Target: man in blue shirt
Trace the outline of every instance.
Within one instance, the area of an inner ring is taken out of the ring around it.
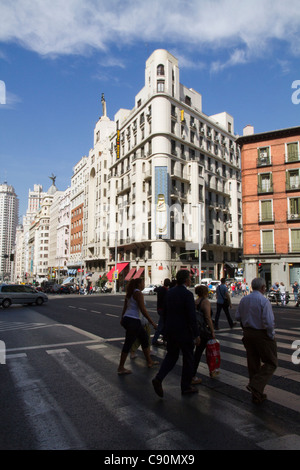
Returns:
[[[230,308],[232,307],[230,295],[229,295],[227,287],[225,283],[225,278],[221,278],[221,284],[217,287],[216,291],[217,297],[217,308],[215,320],[215,324],[214,326],[215,330],[219,330],[218,324],[220,316],[222,309],[224,310],[226,317],[231,328],[237,323],[234,323],[230,315],[229,310],[229,306]]]

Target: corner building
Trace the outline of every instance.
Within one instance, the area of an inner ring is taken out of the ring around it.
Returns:
[[[130,110],[120,109],[115,116],[114,123],[107,118],[105,109],[95,128],[94,137],[94,148],[90,151],[86,182],[84,257],[86,265],[91,271],[103,269],[106,260],[106,270],[110,279],[116,266],[119,272],[119,286],[132,277],[143,276],[146,283],[160,284],[165,277],[171,278],[179,268],[188,267],[197,277],[198,259],[194,250],[202,246],[201,277],[219,278],[223,276],[232,277],[239,265],[242,248],[242,232],[240,154],[235,142],[233,117],[225,112],[212,116],[205,115],[202,111],[202,98],[199,93],[180,84],[178,60],[166,50],[156,50],[146,62],[144,88],[136,95],[134,108]]]
[[[288,289],[295,281],[300,282],[300,158],[299,150],[300,127],[289,128],[254,134],[252,126],[247,126],[244,130],[244,135],[237,140],[241,148],[243,192],[243,230],[245,275],[249,282],[258,275],[265,278],[268,286],[276,282],[283,282]]]

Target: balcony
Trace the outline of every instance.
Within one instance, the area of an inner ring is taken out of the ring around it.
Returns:
[[[287,181],[286,184],[286,191],[295,191],[300,190],[300,181],[296,180],[297,181]]]
[[[258,185],[257,192],[258,190],[258,194],[268,194],[273,193],[273,184],[271,182],[268,184],[262,184]]]
[[[275,214],[271,212],[269,212],[262,214],[258,214],[258,223],[260,224],[264,224],[274,223],[275,221]]]
[[[300,253],[300,242],[292,242],[294,243],[289,243],[289,253]]]
[[[287,221],[290,222],[300,222],[300,213],[297,213],[287,212]]]
[[[261,167],[268,166],[272,164],[271,161],[271,157],[269,156],[263,156],[265,157],[261,157],[257,158],[257,167]]]
[[[276,253],[276,249],[275,244],[262,244],[264,245],[259,245],[259,250],[260,254],[272,254]]]
[[[289,154],[285,154],[285,163],[292,163],[300,161],[299,154],[298,152],[290,152]]]

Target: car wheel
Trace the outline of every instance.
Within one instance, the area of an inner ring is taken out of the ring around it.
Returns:
[[[43,303],[43,299],[40,297],[39,296],[36,300],[36,305],[41,306]]]
[[[11,304],[11,301],[8,299],[4,299],[2,303],[3,308],[9,308]]]

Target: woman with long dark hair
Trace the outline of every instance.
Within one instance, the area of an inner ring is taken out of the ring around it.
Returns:
[[[126,332],[125,341],[122,349],[118,371],[119,375],[127,374],[131,373],[131,370],[125,368],[124,365],[131,347],[137,338],[139,339],[149,368],[153,366],[155,362],[151,359],[150,352],[149,341],[148,336],[141,322],[140,313],[145,317],[152,326],[156,329],[157,325],[150,317],[145,306],[144,299],[142,292],[144,285],[144,280],[140,278],[136,279],[133,279],[128,283],[126,293],[124,305],[121,320],[121,325],[125,328]]]

